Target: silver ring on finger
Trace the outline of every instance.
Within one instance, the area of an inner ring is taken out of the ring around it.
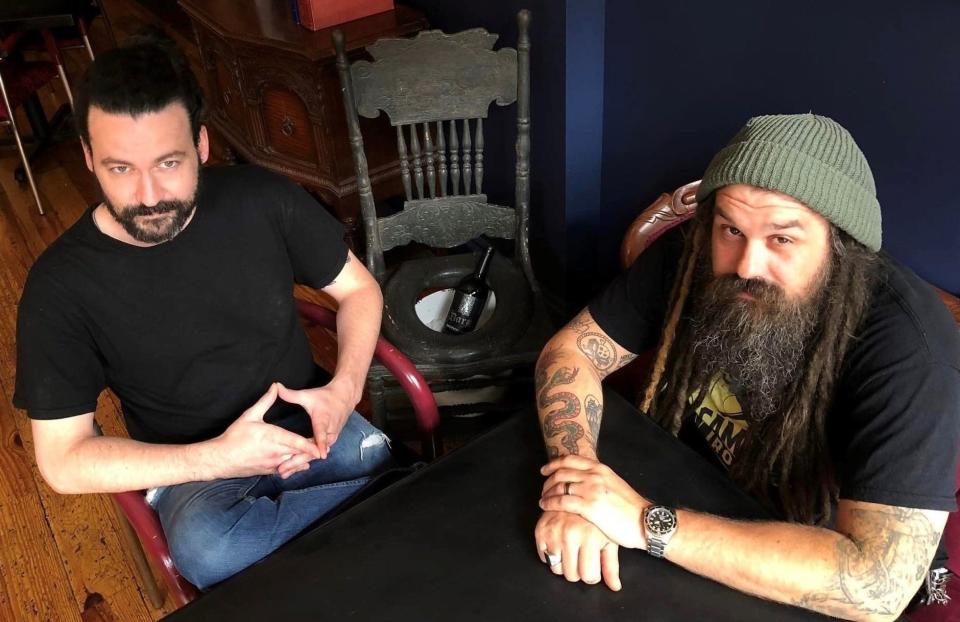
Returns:
[[[545,554],[547,562],[550,567],[555,567],[561,565],[561,556],[559,553],[555,554],[547,552]]]
[[[563,494],[566,495],[571,495],[571,488],[572,482],[566,482],[564,483]]]

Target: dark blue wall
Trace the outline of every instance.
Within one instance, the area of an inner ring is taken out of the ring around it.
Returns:
[[[578,293],[583,289],[581,284],[590,283],[596,274],[599,256],[594,242],[598,235],[605,234],[607,224],[597,216],[603,213],[603,163],[605,19],[603,2],[588,0],[566,0],[566,20],[565,123],[565,211],[567,228],[564,249],[567,259],[566,277],[568,312],[579,308]]]
[[[944,0],[905,4],[888,0],[868,3],[813,0],[802,4],[743,0],[734,3],[705,0],[665,3],[605,0],[605,34],[603,156],[603,232],[582,238],[597,249],[598,274],[609,277],[616,269],[616,251],[620,236],[634,215],[661,192],[699,177],[712,156],[750,115],[811,111],[833,117],[851,131],[872,165],[884,218],[884,248],[930,281],[952,292],[960,292],[960,202],[954,181],[960,172],[960,36],[960,4]]]

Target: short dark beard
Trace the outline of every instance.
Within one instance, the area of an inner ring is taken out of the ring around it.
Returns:
[[[108,198],[104,198],[104,204],[111,215],[124,229],[134,239],[143,243],[154,244],[164,243],[174,238],[183,230],[196,208],[196,201],[199,194],[201,177],[198,173],[197,182],[191,197],[185,200],[171,200],[161,201],[151,206],[142,204],[126,206],[118,209]],[[159,214],[171,214],[163,227],[144,227],[137,223],[137,218]]]
[[[801,300],[790,300],[780,287],[760,279],[744,279],[734,275],[713,276],[709,256],[699,260],[693,288],[693,312],[691,320],[691,343],[696,376],[703,380],[711,380],[721,374],[738,394],[745,413],[754,421],[761,421],[781,410],[781,400],[786,388],[794,379],[806,360],[810,338],[818,324],[831,265],[829,257],[816,277],[810,292]],[[738,297],[739,292],[749,294],[753,299]]]

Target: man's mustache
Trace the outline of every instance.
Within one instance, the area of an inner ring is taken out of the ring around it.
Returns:
[[[185,201],[161,201],[156,204],[151,206],[143,204],[124,206],[122,213],[131,218],[141,216],[151,216],[175,212],[180,210],[187,206]]]
[[[745,293],[759,299],[775,299],[783,296],[783,292],[780,287],[764,280],[755,278],[745,279],[733,274],[715,276],[714,281],[716,291],[732,295],[740,293]]]

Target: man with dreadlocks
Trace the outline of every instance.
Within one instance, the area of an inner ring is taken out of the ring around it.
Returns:
[[[849,619],[888,620],[898,617],[927,578],[932,592],[927,570],[935,559],[948,512],[955,509],[955,471],[960,419],[960,339],[952,318],[925,282],[881,252],[881,217],[871,170],[849,132],[828,118],[806,114],[754,117],[711,162],[698,189],[698,213],[691,223],[662,237],[546,345],[537,366],[537,401],[550,462],[543,469],[542,515],[535,532],[540,558],[570,581],[600,582],[619,590],[618,547],[637,548],[751,594]],[[602,379],[659,342],[651,379],[640,409],[726,471],[736,483],[772,510],[778,521],[744,522],[654,504],[597,460],[597,441],[602,412]]]

